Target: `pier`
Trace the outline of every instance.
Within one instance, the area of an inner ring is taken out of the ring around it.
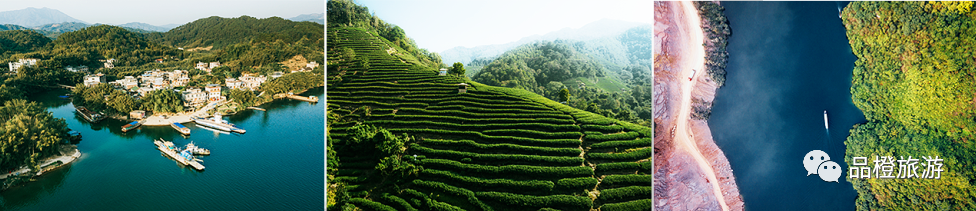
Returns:
[[[318,98],[314,96],[310,96],[306,97],[305,96],[295,95],[292,93],[280,93],[282,94],[278,94],[274,95],[274,98],[286,98],[303,101],[314,103],[317,103],[319,99]]]
[[[199,171],[203,171],[205,167],[201,164],[193,160],[190,160],[181,156],[177,153],[176,148],[172,149],[172,142],[164,141],[161,139],[154,141],[157,146],[157,148],[166,155],[184,165],[189,166]]]
[[[258,110],[262,111],[266,111],[266,109],[261,108],[257,107],[249,106],[251,107],[247,107],[247,109]]]
[[[288,95],[285,97],[292,99],[303,101],[316,103],[318,102],[318,98],[314,96],[304,97],[306,96],[292,95]]]

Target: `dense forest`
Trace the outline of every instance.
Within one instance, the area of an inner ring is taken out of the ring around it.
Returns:
[[[41,159],[54,154],[58,152],[58,147],[67,137],[67,125],[63,119],[53,117],[52,113],[46,110],[36,102],[31,102],[21,99],[13,99],[5,102],[0,108],[0,171],[7,172],[15,168],[27,164],[31,169],[38,170]]]
[[[637,123],[651,118],[651,106],[650,73],[650,59],[645,59],[639,56],[648,56],[650,51],[649,38],[638,34],[642,32],[649,32],[649,28],[639,27],[627,31],[618,38],[620,43],[629,44],[625,49],[608,49],[609,44],[602,44],[594,42],[619,42],[604,40],[583,42],[571,41],[542,41],[521,46],[507,52],[482,67],[472,80],[491,85],[525,89],[554,100],[562,101],[559,93],[565,88],[571,97],[567,99],[567,105],[606,116]],[[627,87],[622,90],[609,90],[596,86],[600,83],[607,83],[615,78],[620,78]],[[482,60],[476,60],[471,64],[483,64]],[[612,75],[617,77],[606,77]]]
[[[524,89],[538,93],[543,93],[543,86],[551,82],[560,82],[579,77],[591,78],[605,76],[605,69],[589,56],[579,53],[569,45],[573,44],[565,41],[541,41],[532,44],[524,45],[503,54],[486,66],[472,79],[489,85]]]
[[[702,27],[706,37],[705,43],[706,49],[706,71],[712,80],[716,82],[719,87],[723,86],[725,81],[725,69],[728,62],[728,53],[726,49],[728,39],[731,35],[731,31],[728,20],[723,13],[725,7],[713,2],[695,2],[696,7],[698,7],[702,21]]]
[[[310,22],[295,22],[277,17],[258,19],[253,17],[245,16],[234,18],[225,18],[215,16],[207,18],[199,19],[173,29],[167,32],[152,32],[147,35],[147,39],[166,45],[181,47],[188,49],[198,47],[205,48],[209,46],[219,49],[238,43],[259,42],[272,42],[279,40],[288,43],[296,42],[304,38],[314,41],[324,35],[321,24]]]
[[[843,10],[843,20],[853,53],[858,57],[854,67],[851,91],[854,104],[864,112],[868,122],[854,126],[847,140],[846,162],[851,163],[853,157],[894,156],[897,160],[911,156],[920,159],[919,164],[925,164],[924,156],[937,156],[945,161],[940,179],[849,179],[859,194],[855,204],[859,210],[976,210],[976,135],[976,59],[973,53],[976,46],[976,15],[969,10],[973,2],[853,2]]]

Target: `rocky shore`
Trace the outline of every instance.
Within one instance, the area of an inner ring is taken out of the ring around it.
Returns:
[[[682,108],[682,103],[690,107],[692,99],[710,104],[714,99],[719,83],[712,79],[711,71],[702,74],[702,69],[714,66],[704,64],[715,61],[699,59],[705,57],[704,51],[694,52],[688,47],[702,46],[702,42],[711,47],[717,46],[707,41],[691,39],[690,30],[702,30],[702,23],[688,23],[699,20],[698,13],[687,15],[689,3],[673,2],[655,2],[654,54],[654,82],[655,178],[655,210],[742,210],[744,205],[728,160],[712,139],[706,120],[690,118],[691,108]],[[684,145],[683,141],[692,142],[691,146]],[[711,49],[707,52],[715,52]]]

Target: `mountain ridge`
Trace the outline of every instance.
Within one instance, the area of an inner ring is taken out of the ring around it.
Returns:
[[[74,18],[58,10],[45,7],[39,8],[29,7],[24,9],[7,11],[0,12],[0,24],[11,24],[28,27],[32,27],[50,24],[54,24],[68,22],[75,22],[89,24],[87,22]]]
[[[450,62],[460,62],[467,64],[475,59],[498,56],[507,51],[519,46],[537,41],[571,40],[584,41],[616,36],[630,29],[640,27],[650,26],[650,23],[642,23],[623,21],[611,19],[603,19],[586,24],[579,28],[565,28],[547,33],[542,35],[537,34],[524,37],[516,41],[502,44],[484,45],[472,47],[459,46],[440,52],[443,61]]]

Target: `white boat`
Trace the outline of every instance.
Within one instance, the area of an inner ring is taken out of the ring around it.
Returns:
[[[210,155],[210,151],[207,149],[201,148],[196,146],[191,142],[185,146],[185,149],[195,155]]]
[[[823,115],[824,115],[824,119],[825,129],[829,129],[828,122],[827,113],[825,109]]]
[[[244,133],[247,131],[242,128],[240,128],[235,125],[223,120],[221,115],[216,114],[211,118],[203,118],[195,117],[194,122],[198,124],[220,130],[240,133]]]

